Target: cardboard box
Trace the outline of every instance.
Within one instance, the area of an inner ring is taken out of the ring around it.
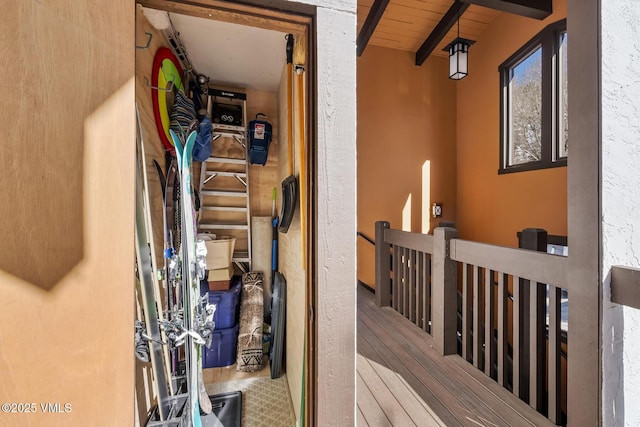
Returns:
[[[208,286],[210,291],[219,291],[228,290],[230,287],[230,283],[234,273],[234,269],[233,265],[229,265],[227,268],[208,270]]]
[[[230,280],[233,276],[234,272],[234,268],[232,264],[228,264],[226,268],[208,270],[208,280],[213,281]]]
[[[235,237],[231,236],[220,236],[218,239],[205,241],[207,249],[206,261],[208,270],[214,270],[227,268],[231,263],[235,245]]]
[[[210,291],[225,291],[230,289],[230,286],[231,280],[220,280],[218,281],[210,281],[208,282],[208,286]]]

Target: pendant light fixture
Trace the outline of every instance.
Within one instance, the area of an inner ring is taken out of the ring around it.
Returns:
[[[475,41],[459,37],[460,31],[460,18],[458,15],[457,26],[457,37],[442,50],[449,52],[449,78],[455,80],[460,80],[468,75],[468,49]]]

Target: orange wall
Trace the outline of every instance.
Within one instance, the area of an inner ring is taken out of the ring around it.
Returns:
[[[455,83],[448,79],[448,60],[444,58],[429,58],[421,68],[414,65],[416,55],[412,53],[369,45],[357,63],[357,92],[358,230],[374,239],[375,220],[388,220],[393,228],[402,228],[402,211],[407,199],[411,195],[411,231],[418,232],[422,231],[422,169],[425,162],[430,161],[430,201],[443,203],[443,217],[436,219],[427,214],[431,231],[442,220],[456,221],[456,156]],[[374,247],[358,237],[358,278],[369,285],[374,286]]]
[[[516,232],[528,227],[545,228],[550,234],[567,235],[567,188],[566,167],[498,175],[500,135],[499,94],[499,77],[498,66],[545,26],[566,16],[566,3],[562,0],[553,2],[554,13],[543,22],[504,13],[499,15],[469,50],[469,76],[458,83],[457,92],[457,171],[457,227],[462,238],[472,240],[508,246],[518,246]]]

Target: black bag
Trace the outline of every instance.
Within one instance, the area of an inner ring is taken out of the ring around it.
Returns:
[[[272,136],[272,126],[268,121],[259,119],[258,116],[266,117],[264,114],[260,113],[256,115],[256,119],[251,121],[249,124],[248,137],[249,135],[249,159],[251,164],[256,164],[265,165],[267,161],[268,152]]]

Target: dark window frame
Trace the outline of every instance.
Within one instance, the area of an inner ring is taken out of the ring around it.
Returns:
[[[566,32],[566,18],[548,25],[520,48],[499,66],[500,82],[500,164],[498,173],[503,174],[567,166],[567,157],[558,158],[558,145],[560,141],[560,133],[558,117],[561,110],[558,84],[560,71],[559,56],[559,38],[561,33]],[[516,66],[533,52],[538,46],[542,46],[542,59],[541,70],[542,74],[541,151],[541,160],[514,165],[508,165],[509,157],[510,132],[509,125],[509,88],[511,69]]]

